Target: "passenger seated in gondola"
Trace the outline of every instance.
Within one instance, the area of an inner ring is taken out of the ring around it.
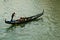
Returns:
[[[21,22],[29,20],[25,17],[19,17],[21,18],[16,20],[18,21],[22,21]]]

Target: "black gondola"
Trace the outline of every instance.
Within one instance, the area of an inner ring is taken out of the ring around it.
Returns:
[[[36,19],[43,15],[44,11],[43,9],[43,12],[39,14],[29,17],[24,18],[28,20],[23,21],[19,21],[17,18],[17,20],[7,21],[5,19],[5,23],[10,24],[19,24],[24,23],[35,20]]]

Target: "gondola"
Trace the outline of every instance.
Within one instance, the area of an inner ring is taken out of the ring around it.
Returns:
[[[24,18],[27,20],[23,21],[19,21],[18,19],[16,20],[8,21],[7,22],[5,18],[5,23],[10,24],[20,24],[32,21],[42,16],[44,12],[44,9],[43,12],[39,14],[32,16]]]

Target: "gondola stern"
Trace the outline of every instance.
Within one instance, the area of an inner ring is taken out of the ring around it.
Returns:
[[[12,23],[10,21],[6,21],[6,20],[5,18],[5,23],[10,24]]]

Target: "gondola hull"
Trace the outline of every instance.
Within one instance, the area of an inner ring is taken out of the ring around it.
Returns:
[[[6,21],[5,19],[5,23],[10,24],[20,24],[32,21],[42,16],[44,12],[44,9],[43,12],[39,14],[29,17],[26,17],[30,20],[24,21],[19,21],[15,20],[11,21]]]

